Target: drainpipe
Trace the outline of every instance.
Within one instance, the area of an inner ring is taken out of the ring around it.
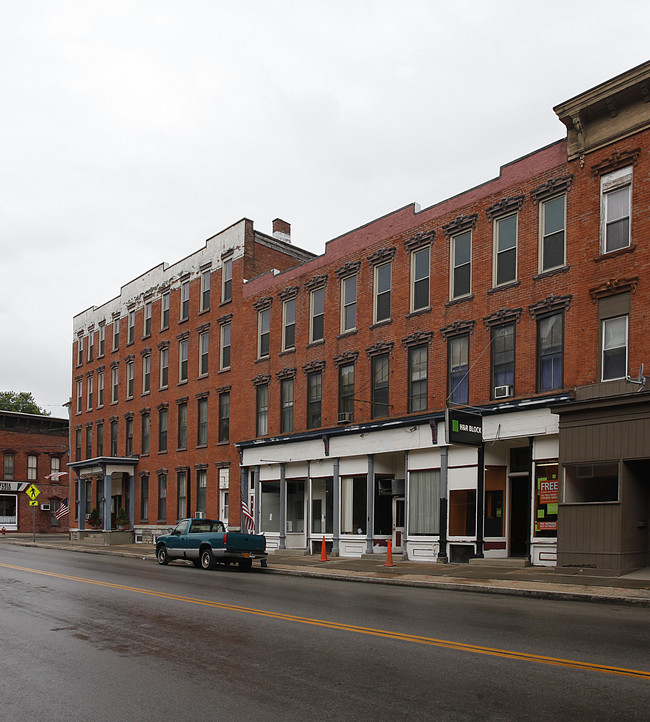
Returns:
[[[447,520],[448,498],[448,446],[441,446],[440,492],[439,525],[439,549],[437,561],[440,563],[447,563],[448,559],[447,550]]]
[[[340,519],[340,461],[338,457],[333,459],[333,536],[332,555],[338,555],[340,550],[340,530],[341,526]]]
[[[367,523],[366,546],[366,554],[373,554],[373,533],[372,522],[374,514],[374,454],[369,454],[367,457],[368,462],[367,477]]]
[[[279,549],[286,549],[286,479],[285,475],[286,471],[286,467],[285,463],[280,463],[280,526]]]

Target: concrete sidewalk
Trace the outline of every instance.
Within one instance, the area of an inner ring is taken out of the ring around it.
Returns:
[[[279,574],[381,584],[389,584],[440,589],[457,590],[563,600],[596,601],[650,606],[650,569],[615,578],[593,576],[593,570],[577,568],[573,574],[558,574],[550,567],[509,567],[507,560],[496,560],[493,566],[484,561],[479,564],[437,564],[429,562],[395,561],[394,566],[387,566],[385,557],[344,558],[337,556],[321,562],[320,555],[299,555],[295,553],[275,551],[269,554],[266,568],[257,563],[252,568],[257,573]],[[4,543],[98,554],[116,555],[155,561],[154,547],[150,544],[135,544],[104,546],[96,544],[70,541],[66,535],[37,534],[34,542],[31,534],[11,534],[0,538],[0,546]]]

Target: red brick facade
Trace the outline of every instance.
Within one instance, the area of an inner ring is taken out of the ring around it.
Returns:
[[[68,452],[68,420],[36,415],[0,411],[0,448],[3,458],[3,466],[0,470],[0,528],[4,527],[7,532],[67,533],[69,529],[69,514],[57,519],[54,513],[69,495],[68,472],[56,479],[48,478],[55,471],[67,472]],[[39,505],[32,507],[25,491],[33,484],[40,492],[36,499]]]

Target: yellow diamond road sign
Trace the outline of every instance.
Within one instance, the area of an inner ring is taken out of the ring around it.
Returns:
[[[29,505],[32,506],[38,506],[38,502],[35,498],[34,500],[30,500]]]
[[[35,501],[38,495],[41,493],[39,489],[33,484],[31,484],[26,490],[26,494],[29,496],[32,501]]]

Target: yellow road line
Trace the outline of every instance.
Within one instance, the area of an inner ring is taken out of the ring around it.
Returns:
[[[411,642],[460,651],[493,656],[514,660],[546,664],[588,671],[627,676],[650,681],[650,671],[634,670],[607,665],[590,663],[468,644],[433,638],[316,619],[228,604],[107,582],[29,568],[4,563],[0,563],[0,567],[129,592],[191,604],[265,617],[278,620],[323,627],[331,629],[375,636],[400,641]]]

